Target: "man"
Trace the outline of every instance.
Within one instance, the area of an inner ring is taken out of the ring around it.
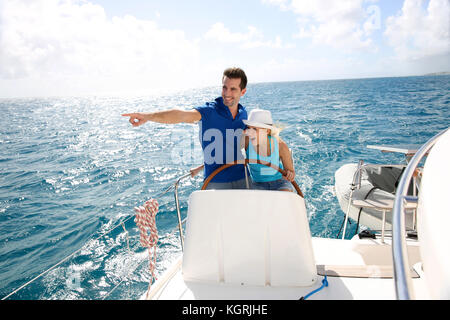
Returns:
[[[128,117],[131,124],[136,127],[150,121],[169,124],[200,122],[200,141],[204,155],[204,176],[205,180],[215,169],[226,163],[241,159],[240,148],[241,137],[245,126],[242,120],[247,120],[247,113],[244,107],[239,104],[240,99],[246,92],[247,78],[244,71],[239,68],[229,68],[224,71],[222,79],[222,95],[213,102],[209,102],[192,110],[179,110],[175,109],[146,113],[133,113],[121,114]],[[216,175],[208,185],[207,189],[242,189],[246,188],[244,165],[236,165],[225,170]],[[193,175],[202,167],[192,169]]]

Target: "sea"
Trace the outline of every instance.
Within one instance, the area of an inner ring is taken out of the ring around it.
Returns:
[[[172,125],[149,123],[139,127],[132,127],[123,113],[138,111],[147,112],[172,108],[189,109],[220,97],[221,86],[213,87],[187,90],[156,96],[122,97],[64,97],[0,99],[0,298],[15,300],[126,300],[139,299],[148,287],[150,279],[148,250],[139,242],[139,231],[134,219],[134,208],[152,197],[160,202],[156,221],[159,237],[155,272],[157,279],[181,254],[177,214],[173,191],[165,192],[180,177],[203,162],[197,123]],[[368,149],[366,145],[389,144],[421,144],[450,126],[450,75],[265,83],[249,84],[247,92],[240,102],[248,109],[261,108],[270,110],[277,125],[283,128],[280,135],[292,150],[297,182],[305,196],[311,232],[314,237],[337,238],[344,216],[334,192],[334,173],[342,165],[360,160],[370,163],[405,163],[404,155]],[[179,188],[181,218],[186,218],[188,195],[202,186],[203,175],[181,180]],[[356,223],[352,220],[345,236],[350,239],[356,231]]]

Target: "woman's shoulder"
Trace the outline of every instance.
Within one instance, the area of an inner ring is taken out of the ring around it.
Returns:
[[[279,145],[280,150],[283,149],[288,150],[289,148],[285,141],[283,140],[279,137],[277,137],[277,141]]]
[[[285,144],[285,143],[280,136],[276,135],[272,136],[271,136],[273,141],[275,141],[279,144]]]

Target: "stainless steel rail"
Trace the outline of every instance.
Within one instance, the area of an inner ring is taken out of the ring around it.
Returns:
[[[420,162],[433,146],[441,135],[449,129],[445,129],[426,142],[416,153],[409,162],[400,180],[397,190],[395,198],[393,210],[392,233],[392,249],[394,272],[394,276],[397,299],[402,300],[407,300],[414,299],[414,293],[412,290],[412,283],[410,275],[410,269],[406,245],[405,226],[405,203],[418,201],[418,196],[407,196],[408,188],[411,180]]]
[[[182,180],[187,177],[191,176],[191,173],[189,173],[185,175],[177,179],[177,180],[174,185],[175,190],[174,191],[175,202],[177,211],[178,221],[179,237],[180,235],[181,248],[183,252],[184,249],[184,238],[182,224],[180,209],[178,194],[178,186],[181,180]]]
[[[364,165],[363,160],[359,160],[357,170],[354,172],[351,186],[351,190],[350,195],[344,222],[344,228],[342,238],[343,241],[345,238],[346,230],[348,222],[350,208],[354,191],[360,188],[361,184],[361,180],[362,174],[361,169],[362,169]]]
[[[173,183],[166,188],[163,192],[159,193],[156,197],[157,198],[163,195],[172,190],[173,187],[174,191],[174,196],[177,213],[178,221],[178,227],[181,246],[182,252],[184,249],[184,241],[183,228],[182,226],[186,219],[182,220],[181,217],[180,207],[179,200],[178,191],[179,183],[184,179],[188,177],[192,177],[193,176],[191,172],[188,173],[180,177]]]

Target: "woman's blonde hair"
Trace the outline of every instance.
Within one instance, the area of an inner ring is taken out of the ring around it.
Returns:
[[[277,124],[273,124],[274,129],[269,129],[269,135],[276,137],[278,137],[282,130],[283,130],[287,127],[285,125],[278,123]]]

